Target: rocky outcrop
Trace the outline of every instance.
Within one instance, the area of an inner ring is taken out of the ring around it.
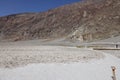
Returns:
[[[53,39],[65,37],[67,39],[83,41],[91,41],[100,39],[104,39],[120,35],[120,1],[118,0],[88,0],[64,6],[45,12],[39,13],[25,13],[21,14],[9,15],[4,17],[0,17],[0,40],[6,40],[17,41],[22,40],[41,39]]]

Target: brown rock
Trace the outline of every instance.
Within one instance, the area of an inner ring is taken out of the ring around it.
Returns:
[[[68,5],[67,5],[47,11],[48,12],[36,13],[28,13],[9,15],[4,17],[0,17],[0,40],[9,40],[16,41],[21,40],[40,39],[53,39],[65,37],[69,39],[72,35],[73,36],[74,31],[75,32],[74,36],[74,40],[78,40],[83,41],[87,40],[89,41],[99,39],[104,39],[109,37],[114,36],[120,35],[120,18],[117,16],[120,16],[120,4],[120,0],[87,0],[85,1],[72,4]],[[112,33],[113,29],[115,33]],[[91,24],[92,22],[92,26]],[[83,38],[82,36],[83,34]]]

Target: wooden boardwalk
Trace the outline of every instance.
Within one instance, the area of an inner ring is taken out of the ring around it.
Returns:
[[[93,50],[120,50],[120,48],[93,48]]]

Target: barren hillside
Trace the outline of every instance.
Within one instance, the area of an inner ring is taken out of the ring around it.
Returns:
[[[58,8],[53,9],[46,12],[38,13],[27,13],[10,15],[2,17],[0,17],[0,40],[4,40],[15,41],[23,40],[42,39],[50,39],[63,38],[63,37],[67,39],[74,40],[87,41],[91,41],[100,39],[104,39],[120,35],[120,0],[86,0],[80,2],[68,5],[63,6]]]

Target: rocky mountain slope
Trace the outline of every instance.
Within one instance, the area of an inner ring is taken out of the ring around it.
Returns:
[[[63,38],[63,37],[70,40],[90,41],[101,39],[105,39],[111,37],[117,36],[120,35],[120,0],[85,0],[80,2],[68,5],[63,6],[58,8],[53,9],[46,12],[38,13],[27,13],[10,15],[2,17],[0,17],[0,40],[15,41],[23,40],[42,39],[50,39]]]

